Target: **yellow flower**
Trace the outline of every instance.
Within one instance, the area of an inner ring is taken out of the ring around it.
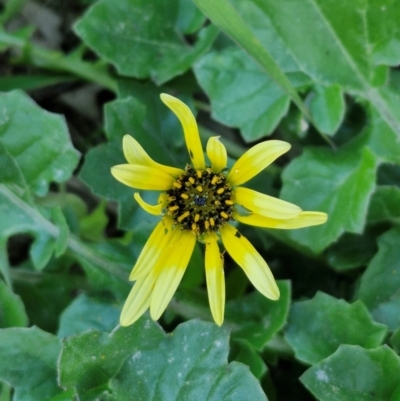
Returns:
[[[279,299],[279,290],[266,262],[246,238],[228,222],[235,221],[261,227],[290,229],[322,224],[327,220],[327,214],[318,212],[305,212],[295,205],[241,186],[290,149],[290,144],[277,140],[270,140],[255,145],[240,157],[229,172],[226,171],[227,153],[223,144],[215,137],[209,138],[206,151],[210,164],[206,164],[195,118],[188,107],[178,99],[166,94],[161,94],[161,99],[176,115],[182,124],[191,164],[182,169],[162,165],[154,161],[134,138],[128,135],[123,138],[123,152],[129,164],[116,165],[110,170],[115,178],[126,185],[137,189],[162,191],[157,205],[149,205],[136,192],[133,197],[146,212],[162,217],[147,241],[133,269],[129,279],[135,282],[122,310],[120,322],[123,327],[132,324],[149,308],[152,319],[158,320],[166,308],[177,288],[185,271],[197,240],[205,244],[205,268],[210,308],[215,321],[219,326],[223,323],[225,300],[225,286],[223,260],[218,243],[219,238],[232,258],[244,271],[253,285],[265,296],[273,300]],[[239,214],[237,204],[249,212],[244,215]]]

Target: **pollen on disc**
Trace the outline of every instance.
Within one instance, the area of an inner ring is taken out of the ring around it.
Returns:
[[[198,236],[211,231],[217,232],[222,226],[232,219],[232,215],[234,211],[234,203],[232,199],[232,188],[226,181],[226,176],[222,173],[215,174],[209,167],[204,170],[197,170],[188,165],[185,170],[185,173],[178,177],[173,184],[171,189],[167,191],[168,198],[168,204],[164,212],[173,217],[174,223],[182,229],[194,232]]]

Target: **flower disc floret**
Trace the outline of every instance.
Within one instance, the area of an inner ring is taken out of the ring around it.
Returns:
[[[203,170],[199,169],[195,169],[189,165],[186,165],[185,174],[180,175],[173,184],[171,189],[167,191],[168,199],[168,205],[165,210],[165,213],[171,216],[175,225],[181,226],[181,229],[191,231],[199,237],[208,232],[218,232],[222,226],[232,219],[232,216],[235,210],[232,198],[232,188],[226,180],[226,176],[222,173],[214,173],[209,167]]]

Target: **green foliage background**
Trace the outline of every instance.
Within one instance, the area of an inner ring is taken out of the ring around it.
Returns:
[[[0,377],[0,401],[135,400],[263,401],[267,400],[400,401],[400,95],[400,2],[393,0],[141,0],[73,0],[74,17],[70,23],[75,36],[71,46],[51,48],[37,42],[38,24],[18,23],[30,2],[26,0],[10,0],[0,3],[0,55],[4,73],[0,78]],[[273,138],[291,142],[292,150],[249,183],[253,189],[296,203],[305,210],[327,211],[330,220],[321,226],[289,231],[241,228],[270,264],[283,296],[275,303],[255,292],[239,268],[226,257],[227,297],[225,321],[221,329],[212,322],[205,289],[203,249],[198,244],[182,283],[160,322],[154,322],[146,315],[128,329],[117,326],[120,310],[130,287],[128,274],[157,220],[140,210],[132,198],[133,191],[111,178],[110,167],[124,162],[121,146],[123,134],[133,135],[157,162],[183,167],[188,160],[179,122],[158,98],[163,91],[181,98],[197,113],[203,144],[211,135],[220,135],[232,162],[257,141]],[[37,94],[78,88],[89,91],[94,87],[106,94],[96,124],[84,133],[70,116],[58,114]],[[45,3],[57,11],[57,1]]]

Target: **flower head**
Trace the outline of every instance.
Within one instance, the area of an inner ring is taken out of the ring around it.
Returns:
[[[227,151],[217,137],[209,138],[206,151],[210,164],[206,164],[195,118],[188,107],[178,99],[166,94],[161,94],[161,99],[176,115],[181,122],[191,163],[182,169],[162,165],[154,161],[134,138],[128,135],[123,138],[123,152],[129,164],[114,166],[111,170],[114,177],[123,183],[136,189],[161,191],[158,204],[153,206],[145,202],[137,192],[133,197],[146,212],[162,217],[147,241],[130,275],[130,279],[135,282],[122,310],[120,321],[123,326],[132,324],[149,308],[152,319],[158,320],[168,305],[182,278],[197,240],[205,244],[205,268],[210,308],[215,321],[219,326],[223,322],[225,299],[225,288],[223,258],[217,242],[221,239],[224,247],[236,263],[242,268],[253,285],[266,297],[273,300],[279,299],[279,290],[268,265],[252,245],[230,222],[235,221],[255,226],[285,229],[292,229],[321,224],[327,220],[327,214],[319,212],[305,212],[295,205],[241,186],[290,149],[290,144],[277,140],[269,140],[253,146],[236,161],[231,170],[227,171]],[[239,214],[239,205],[249,212]]]

